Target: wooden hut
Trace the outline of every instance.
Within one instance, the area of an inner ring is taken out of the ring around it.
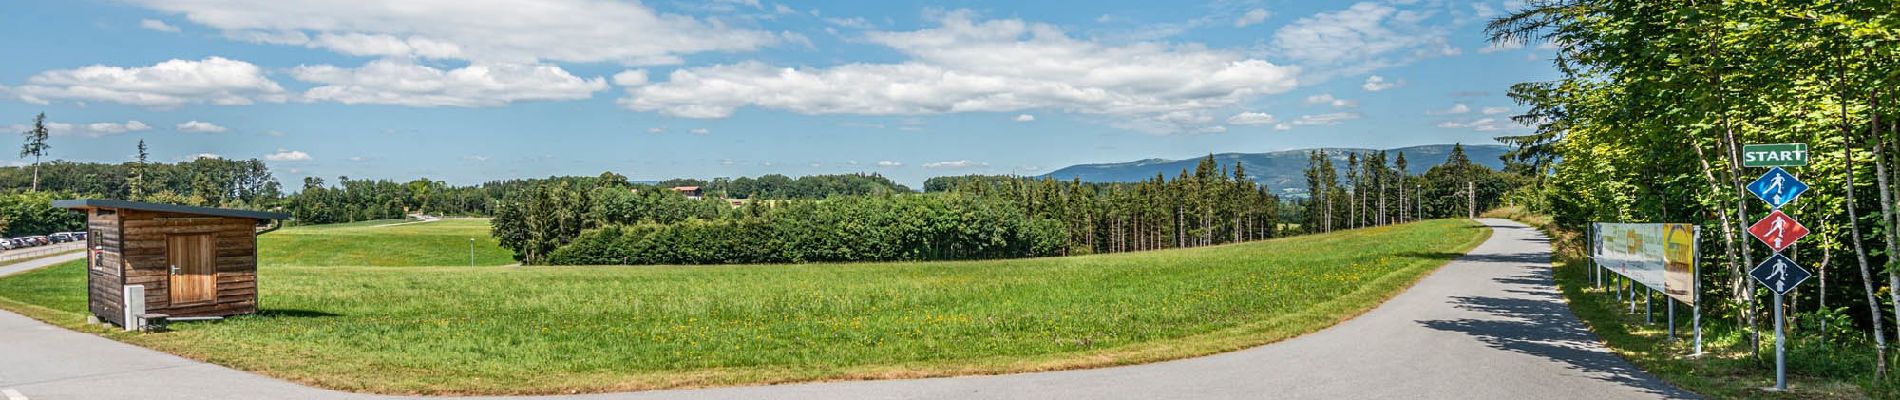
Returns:
[[[280,213],[161,204],[115,200],[88,199],[54,201],[52,206],[83,211],[87,216],[89,311],[103,320],[129,328],[144,323],[130,311],[142,304],[146,314],[161,314],[171,317],[218,317],[251,313],[257,311],[256,254],[256,234],[271,221],[289,218]],[[127,287],[143,287],[143,301],[126,302]]]

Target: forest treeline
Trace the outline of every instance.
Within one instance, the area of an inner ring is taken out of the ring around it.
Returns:
[[[1703,315],[1718,319],[1715,329],[1739,329],[1746,350],[1760,354],[1773,311],[1763,300],[1767,293],[1744,272],[1771,255],[1743,230],[1768,213],[1770,208],[1744,191],[1744,185],[1766,171],[1742,166],[1739,157],[1744,144],[1805,142],[1810,148],[1810,165],[1789,169],[1813,188],[1785,210],[1815,232],[1785,253],[1818,275],[1789,296],[1785,309],[1797,348],[1828,356],[1803,372],[1890,388],[1891,343],[1900,342],[1895,322],[1900,318],[1900,230],[1894,195],[1900,183],[1900,98],[1900,8],[1888,1],[1767,1],[1653,2],[1569,0],[1527,2],[1523,8],[1492,22],[1487,29],[1497,44],[1554,44],[1560,79],[1514,85],[1508,94],[1529,110],[1516,121],[1537,127],[1535,133],[1503,139],[1520,147],[1511,157],[1534,168],[1539,179],[1514,195],[1526,205],[1554,216],[1555,223],[1580,232],[1590,222],[1688,222],[1701,226]]]
[[[1489,209],[1525,177],[1472,163],[1458,146],[1446,162],[1417,177],[1405,175],[1403,154],[1390,164],[1381,152],[1361,161],[1357,153],[1318,152],[1309,173],[1316,198],[1284,198],[1251,180],[1243,165],[1221,165],[1211,156],[1171,178],[1162,174],[1141,182],[1097,183],[1011,176],[954,176],[928,179],[922,194],[899,191],[820,199],[756,200],[733,204],[712,194],[700,200],[606,176],[543,181],[511,194],[496,204],[495,236],[528,264],[685,264],[970,259],[1092,254],[1216,245],[1299,234],[1404,222],[1421,218],[1462,217],[1469,208]],[[1344,158],[1348,167],[1342,174],[1331,160]],[[1477,187],[1477,196],[1462,196],[1467,187]]]
[[[207,156],[174,163],[147,161],[147,147],[140,143],[134,161],[119,163],[87,163],[52,160],[26,166],[0,167],[0,186],[21,193],[34,191],[64,193],[71,197],[123,199],[187,205],[279,211],[292,214],[292,224],[320,224],[404,218],[407,213],[456,216],[492,216],[494,203],[509,193],[552,181],[573,181],[578,177],[500,180],[462,186],[430,179],[397,180],[305,177],[295,191],[285,190],[262,160],[231,160]],[[635,184],[618,175],[609,173],[586,179],[612,179],[629,186],[669,188],[673,186],[705,186],[708,191],[727,198],[802,199],[909,192],[908,188],[875,174],[847,174],[807,176],[794,179],[779,175],[707,181],[675,180],[648,185]]]

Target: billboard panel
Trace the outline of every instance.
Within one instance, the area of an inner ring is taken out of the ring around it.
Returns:
[[[1592,245],[1597,263],[1609,270],[1650,288],[1662,291],[1671,297],[1690,304],[1695,303],[1696,265],[1696,226],[1688,224],[1637,223],[1597,223]]]
[[[1692,305],[1696,303],[1697,278],[1697,227],[1691,224],[1671,223],[1663,224],[1665,244],[1665,276],[1664,293],[1682,302]]]

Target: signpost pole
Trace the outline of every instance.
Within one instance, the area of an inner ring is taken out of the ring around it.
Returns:
[[[1634,314],[1636,310],[1637,298],[1636,300],[1637,283],[1632,280],[1631,278],[1626,276],[1624,280],[1628,287],[1627,292],[1628,290],[1629,313]]]
[[[1670,298],[1665,297],[1665,301],[1667,306],[1667,312],[1666,314],[1668,330],[1668,336],[1672,342],[1677,340],[1676,333],[1674,312],[1675,308],[1674,303]]]
[[[1785,370],[1786,369],[1785,358],[1785,345],[1783,313],[1783,294],[1776,293],[1773,299],[1775,324],[1776,356],[1776,385],[1775,389],[1778,391],[1786,391],[1787,389]]]
[[[1653,289],[1646,288],[1643,292],[1643,300],[1645,312],[1645,324],[1653,324]]]
[[[1700,329],[1700,305],[1699,294],[1697,303],[1692,309],[1692,320],[1694,340],[1693,349],[1693,354],[1698,355],[1702,354],[1702,332]]]
[[[1699,356],[1702,352],[1702,333],[1700,329],[1700,282],[1699,278],[1700,266],[1699,260],[1701,254],[1698,247],[1695,257],[1697,261],[1695,264],[1695,278],[1692,282],[1691,289],[1691,297],[1694,301],[1692,308],[1692,320],[1694,340],[1694,354]],[[1694,232],[1695,242],[1699,247],[1700,228],[1698,225]]]

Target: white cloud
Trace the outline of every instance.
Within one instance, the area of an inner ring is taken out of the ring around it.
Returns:
[[[927,163],[922,165],[924,168],[937,169],[954,169],[977,168],[987,167],[989,164],[981,162],[976,162],[968,160],[958,160],[956,161],[948,161]]]
[[[665,128],[656,127],[652,127],[647,130],[648,133],[655,134],[660,134],[665,132]]]
[[[1350,108],[1355,107],[1359,104],[1355,101],[1342,99],[1337,98],[1330,94],[1321,94],[1307,97],[1305,101],[1309,104],[1322,104],[1329,105],[1336,108]]]
[[[597,77],[590,79],[579,78],[554,65],[499,64],[478,64],[447,70],[395,60],[377,60],[358,68],[345,68],[327,65],[300,66],[291,70],[291,75],[298,80],[320,84],[304,92],[303,99],[309,101],[330,101],[347,104],[386,104],[425,107],[447,106],[466,107],[498,106],[519,101],[575,100],[590,98],[594,92],[608,88],[605,79]]]
[[[1267,10],[1257,8],[1246,12],[1239,17],[1234,22],[1234,26],[1237,28],[1245,27],[1263,22],[1271,15]]]
[[[1447,109],[1427,112],[1428,115],[1451,115],[1468,113],[1471,111],[1470,107],[1462,103],[1458,103]]]
[[[150,125],[134,120],[130,120],[124,123],[106,122],[80,124],[48,122],[45,125],[49,134],[56,136],[78,136],[92,138],[111,136],[132,132],[142,131],[150,129]],[[18,133],[32,129],[31,125],[19,124],[13,124],[0,128],[10,133]]]
[[[1484,107],[1481,111],[1482,114],[1487,115],[1493,115],[1505,113],[1512,111],[1509,107]]]
[[[1226,119],[1226,123],[1234,125],[1264,125],[1273,124],[1277,122],[1275,117],[1269,114],[1260,112],[1241,112]]]
[[[288,150],[280,148],[277,152],[265,155],[263,159],[270,161],[309,161],[313,158],[308,154],[301,151]]]
[[[416,0],[394,2],[379,0],[128,0],[133,3],[164,12],[182,15],[191,22],[223,31],[226,37],[259,42],[329,49],[343,54],[461,59],[480,62],[532,63],[543,61],[584,62],[613,62],[630,65],[679,63],[683,55],[705,52],[753,50],[788,40],[790,35],[736,28],[715,19],[660,13],[638,2],[598,0],[543,0],[527,4],[503,1]]]
[[[265,132],[265,135],[273,137],[282,137],[286,135],[284,132],[276,130],[272,130]]]
[[[213,153],[199,153],[186,157],[187,160],[207,159],[205,158],[214,159],[220,159],[224,158],[221,155]]]
[[[875,164],[880,167],[902,167],[903,163],[895,161],[884,160],[886,161],[879,161]]]
[[[360,162],[368,160],[368,158],[367,157],[359,156],[352,156],[347,159],[353,162]]]
[[[1451,121],[1442,122],[1436,125],[1438,128],[1455,129],[1469,129],[1482,132],[1488,132],[1501,131],[1511,127],[1514,123],[1508,120],[1501,120],[1496,118],[1486,117],[1467,122]]]
[[[1335,125],[1345,121],[1355,120],[1361,118],[1360,114],[1348,112],[1338,112],[1334,113],[1330,113],[1311,115],[1302,115],[1291,123],[1294,125],[1313,125],[1320,126]]]
[[[1493,42],[1488,46],[1479,49],[1478,52],[1482,54],[1486,54],[1510,50],[1520,49],[1524,48],[1524,43],[1519,41],[1508,41],[1504,42]]]
[[[25,85],[9,87],[0,86],[0,93],[31,103],[42,104],[60,100],[110,102],[158,108],[170,108],[187,104],[206,103],[225,105],[251,104],[256,101],[281,102],[287,98],[284,89],[266,77],[261,68],[249,63],[217,57],[210,57],[200,61],[170,60],[147,67],[118,67],[95,65],[74,69],[45,71],[30,77]]]
[[[694,128],[688,132],[695,135],[706,135],[710,133],[709,129],[703,128]]]
[[[187,122],[178,124],[175,128],[179,131],[184,132],[217,133],[226,132],[228,128],[207,122],[203,122],[195,120],[192,120]]]
[[[826,23],[839,27],[864,30],[873,29],[877,27],[864,18],[856,17],[845,18],[833,17],[823,18]]]
[[[627,95],[619,102],[629,109],[690,118],[725,118],[746,105],[809,114],[913,115],[965,112],[1005,112],[1041,108],[1108,116],[1119,126],[1153,132],[1187,132],[1204,126],[1180,126],[1181,117],[1161,118],[1176,113],[1203,114],[1255,96],[1285,92],[1295,87],[1296,68],[1280,66],[1233,51],[1210,49],[1200,45],[1134,44],[1119,47],[1071,37],[1053,25],[1030,23],[1015,19],[976,21],[968,10],[944,13],[938,27],[911,32],[868,32],[866,41],[891,48],[908,57],[906,61],[890,64],[854,63],[822,68],[780,67],[753,61],[673,70],[665,81],[627,87]]]
[[[1368,77],[1361,87],[1364,90],[1370,92],[1377,92],[1402,86],[1406,83],[1402,80],[1394,82],[1388,82],[1383,76],[1373,75]]]
[[[1274,129],[1278,131],[1287,131],[1292,129],[1293,127],[1291,124],[1285,123],[1274,124]]]
[[[490,158],[486,156],[480,155],[468,155],[461,158],[466,161],[479,162],[487,162]]]
[[[175,33],[181,30],[177,27],[169,24],[163,21],[154,19],[141,19],[139,26],[142,28],[155,31],[164,32]]]
[[[1447,28],[1423,24],[1433,13],[1398,9],[1393,6],[1371,2],[1361,2],[1339,11],[1317,14],[1299,19],[1277,30],[1270,42],[1276,54],[1287,56],[1318,77],[1353,75],[1383,68],[1405,64],[1418,59],[1458,54],[1461,50],[1449,45]]]
[[[628,70],[616,74],[612,76],[612,81],[615,85],[626,86],[638,86],[648,84],[648,73],[644,70]]]
[[[1020,114],[1013,118],[1014,121],[1019,122],[1028,122],[1035,121],[1036,118],[1032,115],[1028,114]]]

